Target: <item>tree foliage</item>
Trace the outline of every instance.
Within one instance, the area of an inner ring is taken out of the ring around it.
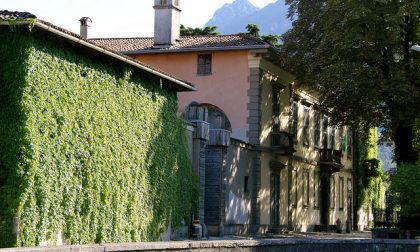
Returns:
[[[410,50],[411,45],[420,43],[420,2],[416,0],[407,1],[391,0],[372,1],[354,0],[321,1],[301,0],[286,0],[289,5],[289,17],[294,19],[293,28],[283,36],[283,56],[285,67],[294,73],[302,85],[306,85],[318,91],[320,96],[321,109],[330,112],[333,122],[356,126],[360,125],[367,128],[380,125],[387,129],[395,142],[397,162],[414,162],[418,158],[412,147],[414,121],[419,117],[420,77],[420,53]]]
[[[217,30],[217,26],[207,26],[203,28],[196,28],[186,27],[182,24],[181,23],[180,30],[180,35],[183,36],[203,35],[216,35],[220,34],[215,30]]]
[[[279,40],[280,40],[280,36],[278,35],[268,34],[270,35],[264,35],[260,36],[260,31],[259,27],[255,24],[248,24],[246,27],[247,31],[247,35],[255,37],[260,39],[276,47],[280,47]]]
[[[397,173],[391,177],[391,190],[395,193],[397,197],[397,201],[401,207],[401,215],[407,217],[420,217],[420,189],[419,185],[420,179],[420,165],[418,162],[417,164],[403,165],[398,166]]]
[[[259,27],[255,24],[249,24],[246,26],[247,32],[248,30],[247,34],[258,38],[260,37],[260,32],[259,34],[260,30]]]

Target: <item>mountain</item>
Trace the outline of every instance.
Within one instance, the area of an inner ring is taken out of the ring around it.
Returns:
[[[287,17],[288,7],[283,0],[279,0],[276,2],[268,5],[261,9],[254,6],[247,0],[236,0],[230,4],[226,4],[216,11],[214,15],[206,24],[206,26],[217,26],[219,30],[216,30],[222,34],[235,34],[241,32],[246,32],[246,26],[249,24],[256,24],[260,29],[261,35],[275,34],[280,35],[282,34],[291,28],[291,22]]]

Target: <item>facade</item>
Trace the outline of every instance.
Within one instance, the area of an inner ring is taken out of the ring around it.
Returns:
[[[195,172],[200,178],[200,192],[199,219],[206,224],[210,233],[277,232],[288,230],[306,231],[351,228],[353,221],[353,144],[351,130],[347,127],[338,128],[330,126],[328,118],[317,111],[317,99],[314,93],[301,87],[295,80],[294,76],[282,69],[277,50],[261,40],[241,34],[235,35],[175,37],[163,44],[161,40],[157,43],[154,38],[96,39],[90,41],[101,46],[115,50],[195,84],[199,91],[178,94],[178,114],[195,125],[193,156]],[[171,0],[164,1],[155,0],[156,17],[155,32],[160,33],[159,25],[171,27],[171,16],[179,16],[179,2],[175,6]],[[168,11],[176,14],[169,16]]]
[[[72,33],[41,20],[29,13],[0,11],[0,105],[0,247],[8,247],[129,242],[141,242],[161,239],[165,230],[173,223],[179,224],[190,216],[192,197],[192,172],[186,144],[184,122],[177,117],[177,92],[195,90],[191,85],[133,59],[98,46]]]

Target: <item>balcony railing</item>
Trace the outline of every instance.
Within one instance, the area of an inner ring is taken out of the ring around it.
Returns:
[[[374,223],[374,227],[385,227],[389,228],[394,227],[399,227],[401,222],[400,213],[396,211],[375,208],[373,209]]]
[[[229,146],[230,142],[230,138],[231,132],[227,130],[221,129],[210,129],[209,132],[209,140],[208,145],[225,146]]]
[[[339,171],[344,168],[344,166],[341,162],[341,151],[330,149],[322,149],[320,155],[320,160],[321,170],[330,174],[332,174]]]
[[[204,121],[198,120],[190,120],[190,124],[191,123],[196,125],[195,133],[194,134],[194,138],[206,140],[206,141],[209,140],[209,134],[210,124]]]
[[[341,164],[341,152],[337,150],[329,149],[322,149],[321,152],[320,161],[325,163],[328,162]]]
[[[271,151],[276,154],[285,155],[290,155],[294,153],[295,151],[293,147],[294,143],[293,142],[293,134],[286,132],[272,132],[271,135]]]

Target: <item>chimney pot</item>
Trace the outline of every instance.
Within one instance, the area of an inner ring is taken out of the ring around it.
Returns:
[[[83,17],[79,20],[80,22],[80,36],[83,38],[87,39],[89,35],[89,27],[90,27],[92,22],[91,18],[87,17]]]

